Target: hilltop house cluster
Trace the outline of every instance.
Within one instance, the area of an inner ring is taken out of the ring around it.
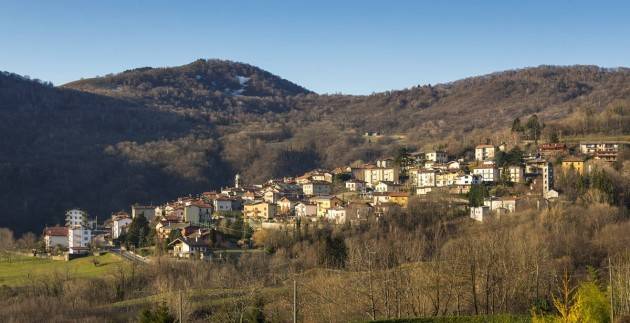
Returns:
[[[372,163],[337,168],[333,170],[315,169],[300,176],[271,179],[264,183],[244,186],[237,174],[233,186],[195,196],[182,197],[162,205],[131,205],[131,213],[115,212],[105,224],[102,239],[112,241],[124,234],[134,218],[141,214],[154,226],[158,239],[167,239],[175,229],[182,235],[170,243],[174,256],[183,257],[206,253],[212,245],[210,241],[217,224],[220,220],[240,217],[254,229],[282,229],[306,222],[353,225],[386,214],[393,208],[407,209],[411,195],[423,199],[438,195],[469,214],[472,219],[482,221],[493,215],[513,212],[532,207],[540,207],[560,196],[554,188],[554,168],[551,161],[561,159],[560,170],[572,169],[581,174],[588,171],[587,159],[597,159],[611,162],[616,160],[621,144],[613,142],[587,142],[571,148],[562,143],[546,143],[539,145],[536,153],[524,155],[521,160],[499,167],[496,160],[497,152],[506,151],[506,145],[480,144],[475,147],[473,156],[450,156],[443,150],[409,153],[404,163],[391,158],[382,158]],[[57,245],[67,247],[70,253],[86,252],[89,243],[94,236],[84,211],[69,210],[66,226],[46,228],[44,233],[47,248]],[[468,200],[461,198],[476,185],[487,187],[506,183],[521,189],[508,196],[484,198],[483,205],[468,206]]]

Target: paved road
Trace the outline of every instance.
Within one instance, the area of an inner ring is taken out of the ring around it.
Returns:
[[[114,253],[118,254],[125,259],[129,261],[135,262],[141,264],[147,264],[149,261],[145,258],[121,249],[119,248],[112,248],[110,251]]]

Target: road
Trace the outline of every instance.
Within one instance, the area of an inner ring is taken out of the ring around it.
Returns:
[[[124,250],[122,250],[119,248],[111,248],[110,251],[119,255],[126,260],[140,264],[147,264],[149,263],[148,259],[145,258]]]

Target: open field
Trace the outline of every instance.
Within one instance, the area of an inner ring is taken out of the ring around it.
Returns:
[[[116,270],[119,265],[123,265],[123,260],[115,255],[109,253],[96,257],[92,256],[80,258],[69,261],[58,261],[17,255],[13,255],[9,258],[3,257],[0,261],[0,285],[15,286],[20,286],[27,285],[37,279],[57,273],[57,274],[68,275],[73,278],[91,278],[103,276]],[[93,258],[97,258],[99,262],[97,267],[93,262]]]

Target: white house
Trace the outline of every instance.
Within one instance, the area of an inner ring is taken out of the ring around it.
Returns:
[[[393,183],[394,182],[386,181],[383,181],[379,182],[375,187],[375,191],[378,192],[399,192],[401,189],[402,185]]]
[[[482,180],[481,176],[477,175],[465,174],[459,177],[456,182],[457,185],[474,185],[481,184]]]
[[[399,169],[396,167],[376,167],[372,166],[363,168],[364,174],[363,180],[370,185],[375,185],[382,181],[387,181],[398,182],[399,178]]]
[[[425,154],[425,158],[427,161],[431,161],[439,163],[445,163],[448,161],[448,157],[445,151],[431,151],[426,153]]]
[[[490,207],[485,205],[483,206],[475,207],[471,207],[470,210],[470,217],[475,220],[482,222],[489,216],[490,216]]]
[[[213,204],[214,210],[218,212],[227,211],[232,211],[232,200],[228,197],[224,197],[220,196],[213,200]]]
[[[482,144],[484,145],[480,145],[476,146],[475,151],[475,159],[479,161],[492,160],[495,156],[496,148],[492,145]]]
[[[295,205],[295,215],[301,217],[309,217],[316,216],[317,214],[317,204],[313,204],[301,202]]]
[[[436,171],[434,170],[422,170],[417,173],[417,186],[420,187],[432,187],[436,186],[436,181],[435,179],[436,175]]]
[[[129,215],[123,212],[119,212],[121,213],[114,214],[112,217],[112,239],[116,239],[120,237],[124,232],[126,232],[128,225],[131,224],[132,220],[129,216]]]
[[[329,195],[331,192],[331,186],[329,182],[321,181],[312,181],[302,185],[302,189],[304,193],[306,196],[323,195]]]
[[[70,254],[83,254],[89,252],[89,244],[91,240],[91,230],[81,225],[70,227],[68,229],[68,248]]]
[[[473,168],[473,174],[481,177],[483,182],[494,182],[498,181],[500,176],[499,173],[499,168],[498,170],[495,166],[485,165],[484,166],[480,166],[475,168]]]
[[[87,220],[87,214],[85,211],[78,209],[72,209],[68,211],[67,210],[65,219],[66,221],[66,226],[68,227],[79,226],[86,226],[88,225]]]
[[[48,227],[44,229],[43,238],[45,243],[45,247],[48,252],[55,247],[68,248],[68,228],[66,227],[54,226],[56,227]]]
[[[366,183],[364,181],[356,179],[352,179],[345,182],[345,187],[350,191],[362,191],[365,189],[365,185]]]
[[[327,210],[326,217],[328,220],[337,224],[341,224],[345,223],[346,219],[346,209],[343,207],[335,207]]]
[[[516,200],[512,198],[496,198],[493,197],[484,199],[484,205],[489,207],[491,212],[507,213],[511,213],[516,211]]]
[[[447,163],[447,169],[453,171],[459,170],[461,167],[461,165],[459,161],[451,161]]]
[[[173,256],[181,258],[189,258],[197,254],[202,255],[207,254],[209,249],[209,245],[208,241],[199,238],[191,239],[180,237],[173,241],[169,245],[173,246]]]

